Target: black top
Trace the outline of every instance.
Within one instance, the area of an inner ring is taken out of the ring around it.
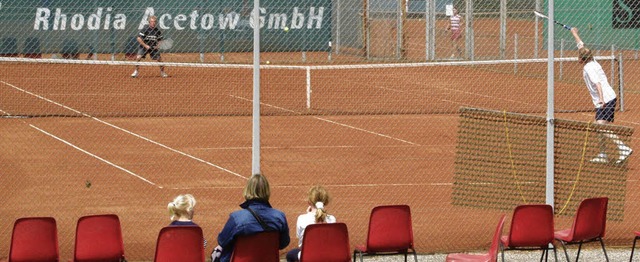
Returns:
[[[147,25],[145,25],[143,29],[138,33],[138,37],[142,38],[145,44],[146,44],[152,47],[156,47],[157,46],[159,41],[163,40],[162,32],[159,30],[157,26],[153,28],[151,28]]]

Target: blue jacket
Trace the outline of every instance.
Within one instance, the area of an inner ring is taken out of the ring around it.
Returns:
[[[266,224],[273,229],[277,230],[280,234],[279,247],[282,249],[288,246],[290,242],[289,229],[285,215],[282,211],[272,208],[270,204],[266,202],[249,200],[240,205],[242,209],[231,213],[224,227],[218,236],[218,243],[223,249],[221,256],[221,262],[225,262],[229,261],[233,252],[235,241],[237,236],[254,234],[265,231],[261,225],[251,213],[245,208],[249,207],[258,215],[259,215]]]

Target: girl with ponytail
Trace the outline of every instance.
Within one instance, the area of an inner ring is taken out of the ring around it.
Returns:
[[[329,204],[330,196],[323,186],[313,186],[308,193],[308,206],[305,214],[300,215],[297,220],[296,230],[298,239],[298,247],[293,249],[287,253],[286,257],[288,262],[299,261],[299,254],[300,252],[305,229],[309,224],[324,223],[335,223],[336,219],[334,216],[327,213],[326,206]]]

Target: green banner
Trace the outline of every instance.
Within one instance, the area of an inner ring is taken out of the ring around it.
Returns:
[[[87,52],[110,53],[135,53],[137,46],[135,39],[137,34],[147,22],[148,17],[154,15],[158,18],[157,26],[161,29],[165,38],[171,38],[174,42],[170,52],[186,53],[203,52],[248,52],[253,50],[253,1],[243,0],[202,1],[180,0],[152,1],[96,0],[14,0],[0,2],[0,53],[10,53],[15,48],[17,53],[31,53],[36,51],[44,53]],[[331,0],[262,0],[259,12],[261,33],[261,52],[312,51],[328,50],[331,39],[331,17],[332,13]]]
[[[586,0],[564,0],[562,1],[555,1],[554,12],[555,20],[574,27],[578,27],[582,39],[589,48],[596,50],[611,50],[612,46],[616,49],[640,49],[640,30],[638,29],[640,24],[640,5],[637,0],[604,0],[600,1]],[[554,25],[556,42],[556,49],[560,49],[559,39],[566,39],[565,49],[575,49],[575,44],[571,33],[559,26]],[[543,34],[546,42],[547,36],[546,22]],[[545,1],[544,6],[546,11],[547,2]]]

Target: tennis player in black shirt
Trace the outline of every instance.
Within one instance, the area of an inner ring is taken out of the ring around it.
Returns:
[[[152,60],[157,60],[158,62],[162,62],[160,51],[158,47],[159,42],[163,40],[162,32],[156,26],[157,20],[157,16],[150,16],[148,20],[149,24],[144,26],[144,28],[138,33],[137,38],[137,42],[139,43],[139,47],[137,53],[137,61],[140,61],[143,57],[144,59],[148,53]],[[139,73],[139,65],[135,65],[135,70],[131,76],[135,78]],[[164,66],[160,65],[160,72],[162,77],[168,77],[164,70]]]

